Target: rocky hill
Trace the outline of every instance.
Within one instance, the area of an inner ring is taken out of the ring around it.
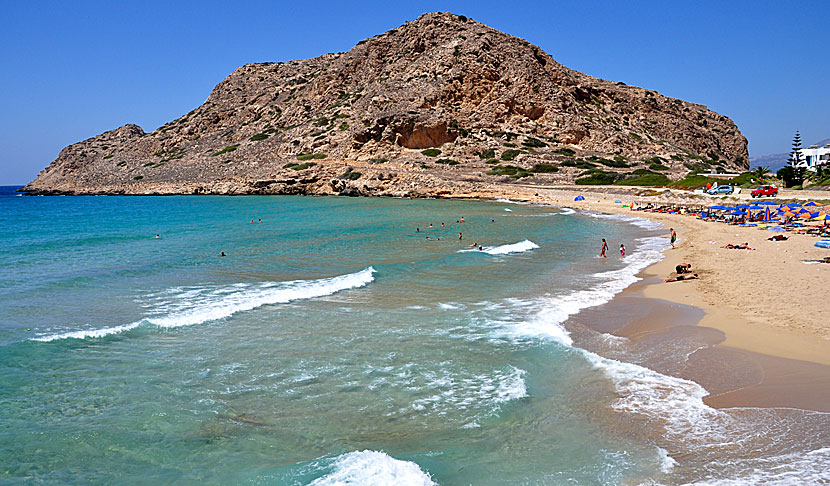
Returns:
[[[34,193],[114,193],[118,194],[245,193],[435,195],[464,189],[466,185],[508,180],[567,183],[585,177],[610,181],[657,172],[677,179],[690,171],[715,167],[727,170],[748,168],[747,142],[731,119],[696,104],[664,96],[654,91],[599,79],[563,67],[538,47],[462,16],[446,13],[429,13],[388,32],[359,42],[349,51],[289,62],[242,65],[216,86],[203,105],[147,134],[138,125],[127,125],[67,147],[24,190]]]

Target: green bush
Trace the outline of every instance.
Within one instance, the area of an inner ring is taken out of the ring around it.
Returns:
[[[388,161],[388,159],[384,158],[372,158],[374,159],[370,159],[369,162],[371,164],[380,164],[384,163]]]
[[[513,148],[517,147],[517,145],[513,143],[509,142],[504,142],[503,144],[504,146]]]
[[[556,150],[553,152],[569,157],[575,155],[576,152],[574,150],[567,148],[561,148]]]
[[[683,161],[683,157],[681,155],[677,154],[673,154],[672,156],[671,154],[671,159],[677,161]]]
[[[325,159],[328,155],[323,153],[318,153],[316,154],[301,154],[297,156],[298,160],[304,161],[306,160],[321,159]]]
[[[251,141],[259,141],[267,139],[270,135],[263,133],[258,133],[260,134],[256,134],[251,137],[250,138]]]
[[[570,160],[563,161],[560,165],[564,167],[572,167],[582,169],[592,169],[598,167],[594,164],[584,160],[580,160],[568,159]]]
[[[421,153],[426,156],[431,157],[436,157],[441,154],[441,150],[436,148],[427,148],[429,149],[422,150]]]
[[[110,154],[103,157],[105,159],[109,159],[115,156],[113,155],[115,154]]]
[[[505,161],[509,161],[513,160],[516,156],[520,154],[521,152],[520,150],[512,149],[508,150],[507,150],[501,154],[501,160]]]
[[[452,159],[444,158],[435,161],[435,163],[442,164],[453,165],[457,165],[460,163],[459,162]]]
[[[621,175],[611,172],[604,171],[599,169],[592,169],[586,171],[580,175],[587,176],[575,180],[575,184],[582,185],[608,185],[612,184],[622,177]]]
[[[541,163],[534,165],[531,170],[532,172],[537,173],[554,173],[559,171],[559,168],[551,164]]]
[[[526,169],[511,165],[507,165],[503,166],[497,165],[490,171],[486,173],[489,175],[505,175],[517,179],[530,176],[533,174]]]
[[[528,137],[525,141],[522,142],[522,145],[528,147],[533,147],[537,148],[546,147],[548,146],[548,144],[538,139],[532,137]]]
[[[599,163],[606,166],[616,168],[626,168],[630,166],[626,162],[622,161],[611,160],[594,156],[590,156],[587,160],[593,163]]]
[[[649,169],[652,170],[667,170],[670,168],[660,163],[650,163],[649,165]]]
[[[639,141],[643,138],[639,135],[632,132],[629,132],[629,137],[631,137],[631,138]]]
[[[306,169],[314,166],[318,164],[311,162],[307,162],[302,164],[290,163],[286,164],[282,167],[297,171]]]
[[[495,150],[494,148],[490,148],[483,151],[478,156],[482,159],[493,159],[495,156]]]
[[[628,158],[624,156],[618,154],[613,157],[613,160],[617,162],[627,162],[628,160]]]
[[[691,172],[683,179],[676,181],[671,182],[667,185],[681,187],[696,188],[705,186],[708,183],[716,182],[717,181],[722,183],[724,181],[718,181],[717,179],[704,176],[700,176],[695,174],[694,172]]]
[[[141,175],[139,175],[132,178],[135,180],[139,180],[143,179],[143,176]]]
[[[630,173],[624,175],[624,178],[615,182],[616,185],[634,185],[651,186],[666,185],[671,181],[663,174],[656,173],[645,169],[638,169]]]
[[[497,164],[498,162],[498,160],[494,158],[485,161],[485,163],[490,165]]]
[[[345,179],[354,181],[355,180],[359,179],[362,175],[360,172],[352,171],[350,172],[344,176]]]
[[[344,131],[348,129],[349,127],[348,123],[344,121],[339,126],[339,130]]]
[[[124,167],[126,164],[126,162],[124,161],[122,161],[115,164],[119,167]]]
[[[235,144],[227,146],[226,147],[210,155],[212,156],[216,156],[231,152],[236,150],[239,146],[238,144]]]

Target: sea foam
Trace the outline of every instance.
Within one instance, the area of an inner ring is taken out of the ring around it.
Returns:
[[[132,323],[100,329],[81,330],[35,337],[31,340],[45,342],[63,339],[75,339],[98,338],[127,331],[143,324],[166,328],[188,326],[229,317],[237,313],[252,310],[265,305],[286,303],[297,300],[315,298],[333,294],[340,291],[366,286],[373,281],[376,270],[371,266],[359,272],[329,278],[253,284],[242,284],[213,288],[186,289],[176,289],[168,293],[167,301],[158,304],[155,309],[156,314]]]
[[[492,247],[483,247],[483,250],[479,250],[474,248],[470,248],[458,251],[463,253],[470,252],[476,252],[485,253],[491,255],[504,255],[514,253],[520,253],[539,248],[539,246],[533,242],[527,239],[516,243]]]
[[[332,471],[328,474],[311,482],[309,486],[350,486],[365,485],[390,486],[394,485],[403,486],[431,486],[435,485],[429,474],[421,470],[419,466],[412,462],[395,459],[383,452],[368,450],[347,453],[338,457],[332,466]]]

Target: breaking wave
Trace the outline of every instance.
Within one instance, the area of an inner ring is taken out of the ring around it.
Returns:
[[[45,342],[63,339],[77,339],[98,338],[120,333],[145,325],[152,325],[164,328],[170,328],[193,325],[229,317],[237,313],[252,310],[265,305],[286,303],[297,300],[315,298],[333,294],[344,290],[366,286],[373,281],[376,270],[371,266],[359,272],[329,278],[280,282],[267,282],[256,284],[240,284],[215,288],[172,289],[165,301],[159,303],[154,306],[155,315],[128,324],[99,329],[82,330],[39,336],[31,340]]]

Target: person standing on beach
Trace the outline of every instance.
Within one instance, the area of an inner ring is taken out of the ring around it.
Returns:
[[[625,248],[623,244],[621,244],[620,247],[621,258],[624,258],[625,256]]]
[[[674,250],[676,248],[675,243],[677,239],[677,235],[674,229],[672,228],[670,228],[671,235],[670,240],[671,245]]]
[[[606,253],[608,246],[606,241],[603,237],[602,240],[602,244],[600,256],[604,258],[608,258],[607,257]]]

